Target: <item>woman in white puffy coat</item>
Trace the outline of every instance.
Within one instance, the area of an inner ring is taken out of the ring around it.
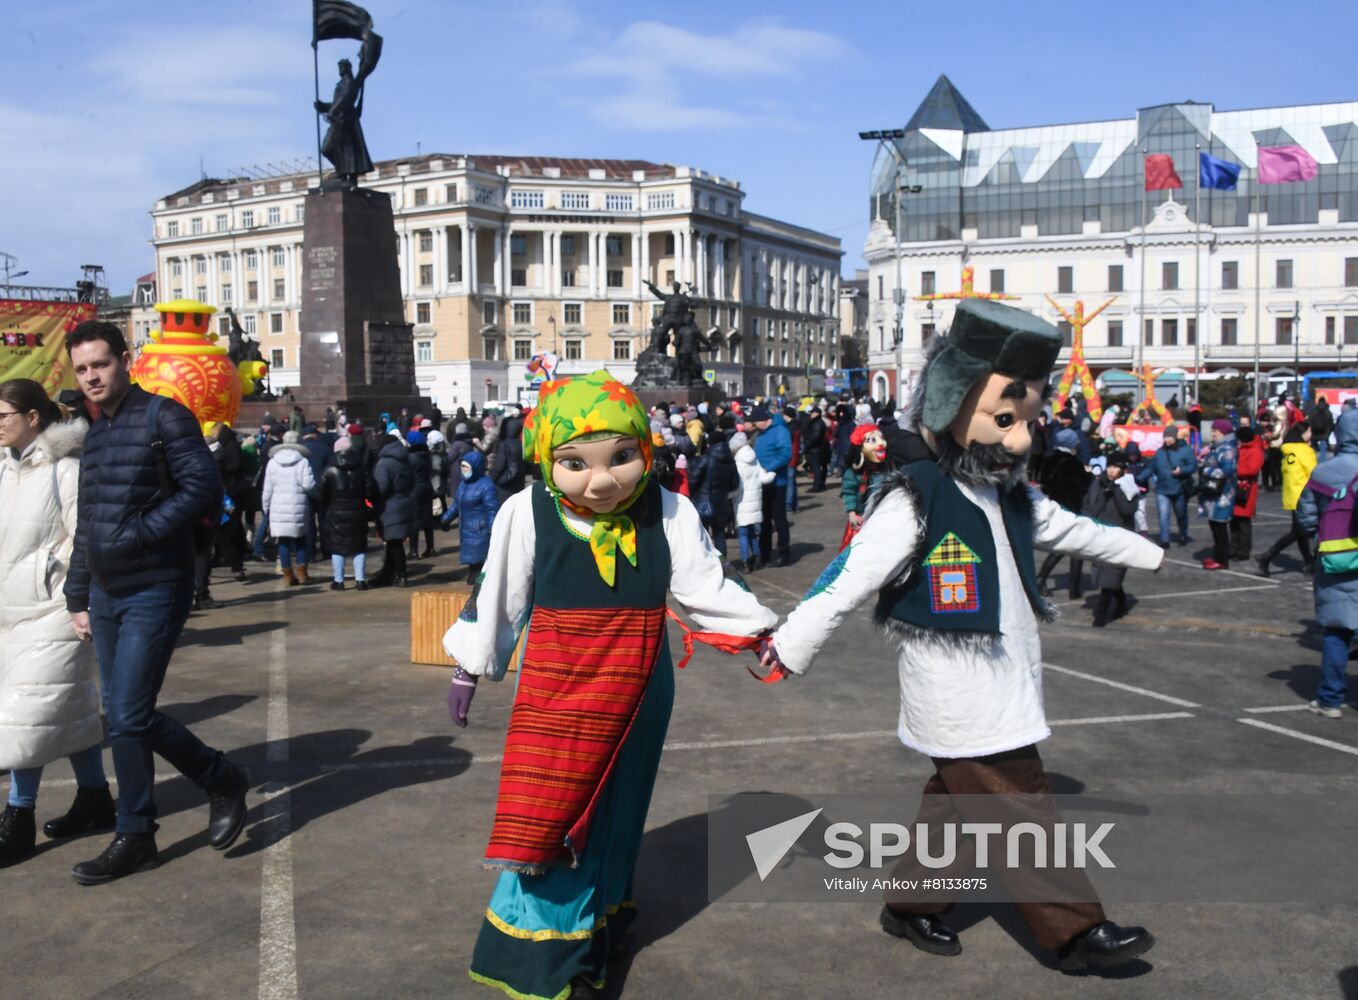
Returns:
[[[93,647],[76,636],[62,594],[75,532],[80,450],[86,430],[84,421],[62,422],[63,413],[35,381],[18,379],[0,383],[0,766],[12,772],[8,803],[0,819],[0,866],[11,865],[35,853],[34,807],[44,765],[66,755],[70,760],[78,785],[75,803],[67,814],[44,825],[48,836],[67,836],[93,829],[112,829],[116,815],[101,761],[102,727]]]
[[[777,472],[764,470],[758,463],[753,446],[744,432],[738,432],[730,439],[729,446],[734,456],[740,483],[737,500],[735,518],[742,562],[746,572],[754,572],[761,556],[758,537],[763,518],[762,501],[763,486],[773,482]]]
[[[297,432],[289,431],[284,434],[284,443],[270,450],[262,491],[262,507],[268,518],[269,532],[278,540],[278,554],[283,577],[288,586],[309,583],[307,542],[311,513],[311,497],[315,494],[317,486],[307,449],[300,444]]]

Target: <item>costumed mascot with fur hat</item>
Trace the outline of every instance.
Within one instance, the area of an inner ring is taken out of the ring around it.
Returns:
[[[1011,796],[1025,796],[1023,820],[1051,825],[1059,820],[1036,743],[1050,735],[1043,706],[1039,621],[1051,621],[1055,612],[1040,593],[1033,552],[1036,548],[1130,568],[1158,570],[1164,551],[1136,534],[1072,513],[1026,483],[1026,456],[1062,341],[1058,329],[1026,312],[996,302],[972,300],[959,304],[948,336],[934,339],[911,403],[911,420],[932,452],[932,458],[913,462],[885,480],[852,544],[831,563],[775,635],[763,658],[765,665],[802,675],[848,612],[875,596],[875,618],[899,648],[900,708],[898,736],[905,745],[931,757],[936,770],[926,785],[918,822],[944,824],[965,821],[977,800],[1007,806]],[[1148,951],[1154,940],[1143,928],[1122,928],[1108,920],[1082,871],[1062,871],[1063,901],[1015,903],[1039,945],[1057,950],[1063,971],[1122,964]],[[958,936],[938,919],[953,903],[950,897],[889,894],[881,918],[884,929],[933,954],[960,953]],[[941,874],[919,865],[910,852],[892,875],[916,880]],[[1012,871],[1000,870],[1011,899],[1050,899],[1017,884]],[[970,837],[958,844],[958,857],[976,849]],[[982,793],[999,793],[1004,799],[976,799]]]

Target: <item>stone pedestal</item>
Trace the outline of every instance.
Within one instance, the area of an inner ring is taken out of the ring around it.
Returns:
[[[312,191],[306,196],[302,267],[300,386],[292,390],[296,401],[311,419],[329,406],[345,409],[351,419],[369,421],[384,409],[394,412],[404,406],[415,412],[429,412],[431,401],[419,395],[415,380],[412,328],[404,316],[390,196],[367,189]]]
[[[638,356],[636,363],[636,375],[630,386],[646,408],[659,403],[674,403],[682,406],[693,405],[703,401],[711,403],[720,401],[724,395],[720,390],[703,382],[695,385],[682,384],[678,381],[679,369],[678,359],[648,348]]]

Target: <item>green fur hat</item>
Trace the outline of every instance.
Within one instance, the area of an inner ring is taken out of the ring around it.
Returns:
[[[943,433],[956,417],[966,394],[980,378],[997,373],[1027,381],[1049,377],[1062,345],[1061,333],[1055,326],[1026,311],[991,300],[969,299],[959,303],[949,330],[929,359],[923,374],[923,404],[919,421],[935,433]]]

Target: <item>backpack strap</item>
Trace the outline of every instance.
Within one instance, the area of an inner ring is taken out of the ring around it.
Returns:
[[[159,417],[164,398],[157,394],[152,394],[146,413],[146,422],[149,434],[149,444],[155,458],[160,491],[163,498],[169,498],[174,492],[173,485],[160,428]]]

